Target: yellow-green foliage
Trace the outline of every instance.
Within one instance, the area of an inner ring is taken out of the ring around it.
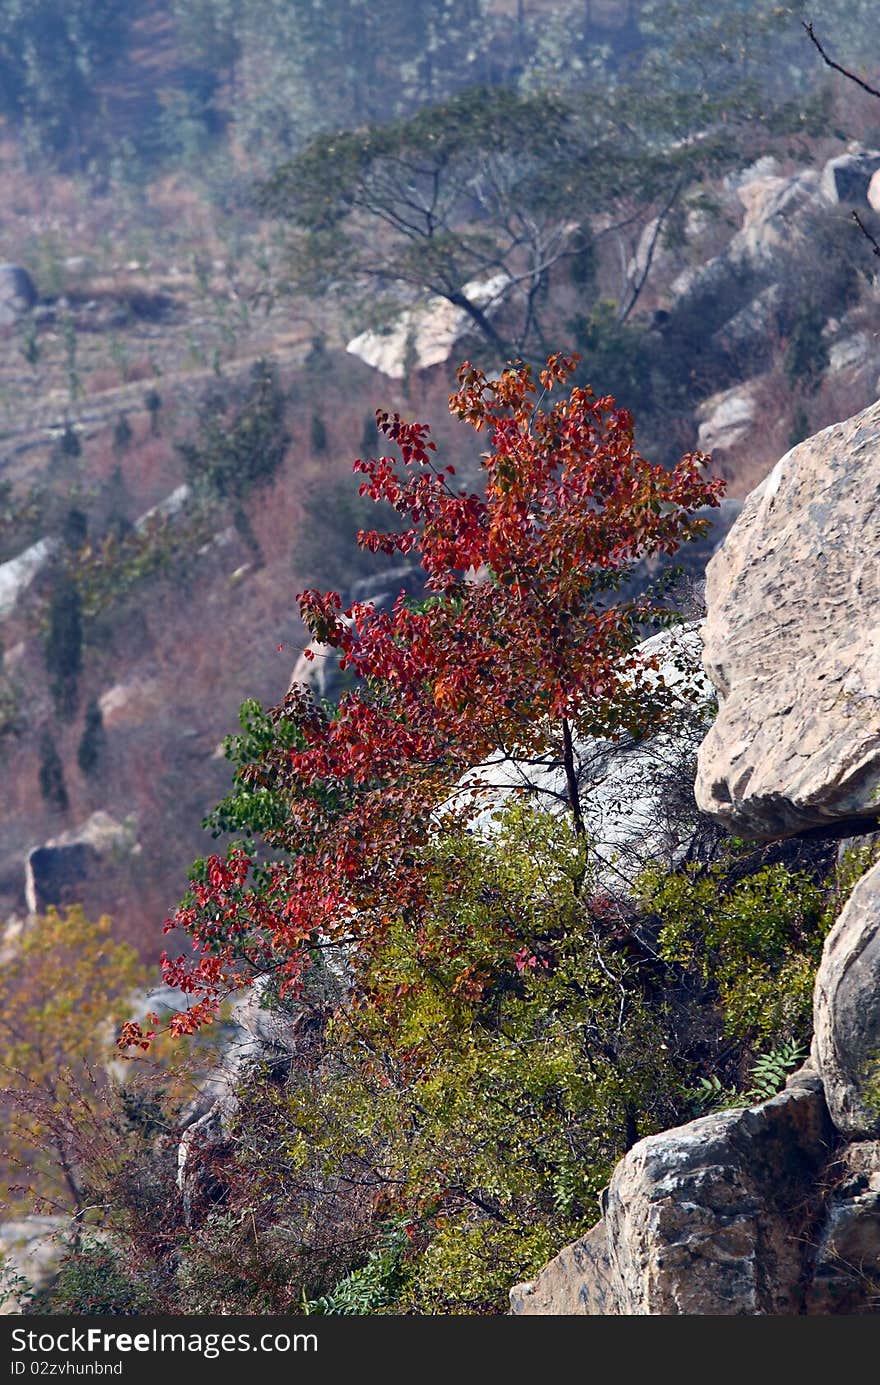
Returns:
[[[683,966],[716,992],[727,1034],[741,1040],[803,1038],[809,1034],[812,987],[825,933],[830,924],[824,891],[810,876],[780,864],[770,865],[738,881],[729,861],[706,867],[694,864],[671,876],[649,870],[640,882],[643,906],[659,918],[658,950],[665,960]]]
[[[357,1003],[341,1006],[329,1026],[321,1062],[310,1070],[296,1067],[287,1088],[274,1102],[278,1159],[269,1170],[252,1114],[243,1113],[239,1135],[251,1182],[277,1188],[278,1175],[297,1188],[350,1179],[352,1189],[369,1190],[373,1216],[405,1218],[413,1245],[399,1301],[415,1312],[478,1313],[503,1311],[510,1283],[537,1270],[554,1249],[585,1230],[598,1218],[597,1195],[627,1143],[674,1120],[686,1089],[685,1072],[668,1034],[663,1006],[649,1004],[651,981],[595,918],[582,855],[568,824],[522,808],[507,813],[494,841],[457,835],[436,852],[432,870],[430,923],[415,933],[404,918],[390,923],[387,944],[358,976]]]
[[[74,1167],[72,1125],[95,1118],[86,1099],[104,1065],[114,1054],[115,1025],[128,1016],[132,991],[146,984],[147,975],[132,947],[112,940],[110,919],[89,920],[80,906],[73,906],[62,913],[52,907],[5,943],[0,976],[0,1099],[7,1118],[0,1158],[0,1185],[7,1196],[10,1182],[31,1201],[33,1192],[65,1207],[77,1201],[77,1176]]]

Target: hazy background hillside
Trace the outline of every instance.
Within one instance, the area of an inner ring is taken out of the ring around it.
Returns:
[[[188,862],[210,844],[199,823],[230,779],[220,747],[244,698],[281,699],[303,641],[294,597],[305,585],[381,587],[381,564],[354,551],[353,535],[364,519],[350,462],[376,447],[374,409],[396,409],[431,422],[442,448],[466,475],[470,445],[445,414],[456,363],[467,355],[488,367],[562,348],[581,352],[581,377],[633,409],[644,451],[665,463],[700,445],[741,498],[791,443],[875,399],[880,371],[880,315],[871,245],[850,220],[855,205],[870,232],[880,221],[862,186],[818,184],[829,159],[880,148],[880,104],[828,73],[799,22],[810,17],[836,57],[874,81],[880,71],[877,0],[783,7],[756,0],[626,0],[141,0],[0,0],[0,262],[25,269],[34,294],[3,299],[0,269],[0,734],[0,917],[14,923],[35,907],[76,901],[113,915],[115,930],[152,959],[161,947],[161,923],[184,889]],[[360,356],[346,345],[437,293],[506,273],[481,322],[465,309],[445,358],[421,367],[416,336],[379,334]],[[422,226],[433,178],[439,230],[427,238],[394,217]]]

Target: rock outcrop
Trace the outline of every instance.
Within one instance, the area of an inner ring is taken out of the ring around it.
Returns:
[[[644,660],[659,659],[658,674],[669,690],[677,713],[669,730],[633,744],[590,739],[575,745],[576,766],[594,871],[593,884],[613,894],[627,894],[649,861],[662,861],[671,869],[687,850],[700,828],[698,816],[681,801],[689,788],[693,759],[706,727],[702,708],[713,694],[699,667],[699,630],[696,622],[651,636],[637,648]],[[493,814],[515,795],[524,795],[548,811],[559,811],[566,792],[563,770],[557,765],[544,767],[499,757],[466,774],[461,785],[480,790],[480,811],[474,821],[490,832]]]
[[[737,832],[760,839],[783,837],[810,828],[869,829],[880,813],[880,476],[880,406],[879,402],[847,421],[828,428],[789,451],[746,501],[738,519],[707,569],[704,665],[720,697],[720,714],[700,749],[696,796],[700,807]]]
[[[856,206],[862,207],[868,204],[870,186],[873,176],[880,168],[880,151],[856,149],[829,160],[822,171],[820,189],[824,198],[833,205]]]
[[[564,1249],[534,1280],[511,1291],[511,1311],[517,1314],[812,1315],[877,1313],[880,1285],[880,863],[861,877],[824,944],[814,992],[814,1038],[811,1058],[779,1096],[753,1107],[724,1111],[642,1140],[618,1163],[606,1194],[602,1220],[582,1240]],[[876,851],[880,790],[880,642],[877,621],[880,569],[880,403],[794,447],[750,497],[708,570],[703,662],[720,698],[719,716],[700,748],[696,798],[703,810],[738,833],[766,840],[807,832],[854,837]]]
[[[425,302],[404,310],[386,330],[366,330],[348,342],[346,350],[393,379],[404,379],[410,369],[422,369],[447,361],[454,344],[474,323],[467,311],[444,298],[433,296]],[[461,293],[476,308],[491,317],[511,287],[510,277],[502,271],[486,280],[473,281],[462,286]]]
[[[824,1085],[829,1108],[836,1127],[849,1136],[880,1136],[880,865],[876,865],[858,881],[840,917],[826,939],[814,990],[814,1054]]]
[[[759,1106],[721,1112],[638,1142],[617,1166],[606,1194],[604,1218],[583,1240],[568,1248],[532,1282],[512,1290],[511,1309],[518,1314],[665,1315],[786,1315],[801,1312],[821,1207],[817,1181],[835,1139],[818,1079],[810,1072],[798,1074],[786,1091]]]
[[[42,913],[48,906],[62,906],[81,902],[84,882],[98,878],[119,859],[138,853],[136,826],[131,818],[121,823],[99,809],[79,829],[65,833],[28,852],[25,869],[25,895],[28,909],[31,914]]]
[[[43,1288],[52,1280],[69,1248],[70,1233],[74,1230],[71,1217],[60,1215],[34,1215],[0,1223],[0,1316],[17,1316],[23,1311],[32,1292]]]

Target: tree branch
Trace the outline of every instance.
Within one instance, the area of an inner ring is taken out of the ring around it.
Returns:
[[[874,255],[880,257],[880,243],[864,224],[858,212],[853,210],[851,214],[853,219],[863,235],[871,244]]]
[[[818,51],[826,65],[838,72],[868,93],[880,99],[880,90],[876,89],[855,74],[831,59],[816,36],[811,22],[802,21],[802,25],[811,41]]]

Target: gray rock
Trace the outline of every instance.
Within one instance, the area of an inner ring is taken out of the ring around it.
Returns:
[[[84,884],[99,879],[123,857],[139,852],[134,818],[119,822],[103,811],[98,810],[76,830],[66,832],[29,852],[25,863],[25,894],[28,910],[33,914],[42,913],[50,906],[65,906],[82,902]]]
[[[820,188],[823,198],[833,205],[864,206],[868,204],[869,189],[873,175],[880,169],[880,151],[866,151],[860,150],[835,157],[827,162],[821,174]]]
[[[719,714],[699,750],[696,796],[699,807],[739,834],[761,839],[783,837],[813,827],[871,831],[880,809],[880,405],[876,403],[853,418],[826,429],[788,452],[745,502],[741,514],[707,568],[707,617],[703,625],[704,665],[720,697]]]
[[[0,264],[0,327],[12,326],[36,304],[38,295],[28,272],[21,266],[10,263]]]
[[[880,1141],[865,1141],[845,1146],[827,1168],[825,1177],[831,1188],[821,1231],[818,1240],[812,1277],[806,1296],[806,1312],[811,1315],[833,1315],[876,1312],[876,1286],[880,1277]]]
[[[0,565],[0,620],[6,619],[13,611],[20,597],[46,565],[57,546],[56,540],[44,538],[29,547],[16,557],[8,560]]]
[[[731,317],[714,335],[713,339],[731,364],[745,373],[754,373],[769,367],[773,354],[773,338],[780,307],[784,297],[780,284],[772,283]]]
[[[715,1114],[638,1142],[617,1166],[608,1189],[604,1219],[582,1240],[566,1249],[529,1284],[516,1286],[511,1293],[511,1311],[516,1314],[663,1315],[787,1315],[803,1313],[817,1227],[821,1217],[820,1177],[833,1134],[819,1084],[807,1081],[758,1106]]]
[[[535,1280],[516,1285],[510,1292],[511,1315],[608,1315],[616,1311],[616,1300],[607,1243],[607,1227],[601,1221],[584,1237],[563,1249],[540,1273]]]
[[[62,1259],[69,1251],[69,1237],[74,1228],[71,1217],[60,1215],[31,1215],[18,1219],[0,1223],[0,1267],[4,1276],[0,1284],[0,1316],[18,1316],[26,1306],[28,1290],[38,1290],[47,1286],[56,1274]]]
[[[816,170],[804,169],[786,178],[769,175],[757,176],[737,187],[737,194],[745,213],[742,227],[731,240],[726,253],[731,262],[748,266],[754,270],[771,268],[782,257],[790,257],[805,236],[804,215],[815,208],[819,192],[820,180]]]
[[[814,1051],[834,1125],[847,1136],[880,1135],[880,865],[874,865],[858,882],[837,922],[825,940],[814,992]]]
[[[870,363],[876,369],[877,357],[877,347],[873,335],[865,331],[857,331],[832,343],[829,350],[829,369],[831,373],[837,373],[848,369],[857,370]]]
[[[403,379],[410,369],[420,370],[447,361],[455,342],[474,325],[468,313],[439,296],[432,296],[426,300],[406,309],[384,331],[366,330],[348,342],[346,350],[392,379]],[[511,289],[512,280],[504,270],[485,280],[474,280],[462,286],[461,292],[477,307],[489,315],[496,310]]]
[[[697,409],[697,417],[699,424],[697,445],[699,450],[709,453],[725,450],[744,440],[748,436],[755,418],[757,407],[754,382],[747,382],[720,392],[706,399]]]
[[[699,666],[699,628],[695,622],[660,632],[639,644],[637,651],[643,661],[658,660],[658,671],[646,674],[650,681],[661,680],[670,691],[674,716],[669,728],[650,738],[632,743],[583,738],[575,744],[575,764],[591,857],[593,886],[615,894],[628,894],[648,862],[663,863],[670,869],[685,855],[702,827],[692,809],[691,789],[694,755],[705,729],[705,705],[713,693]],[[499,755],[467,772],[458,785],[479,795],[474,824],[489,835],[494,829],[494,813],[516,797],[526,797],[548,812],[561,812],[567,799],[563,769],[557,763],[535,764]]]

